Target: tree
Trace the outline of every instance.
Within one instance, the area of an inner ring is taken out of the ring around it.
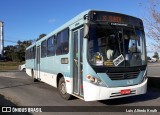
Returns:
[[[13,56],[14,50],[14,46],[11,45],[9,46],[4,47],[4,55],[5,59],[9,61],[13,61]]]
[[[39,36],[40,37],[36,39],[38,40],[35,41],[37,41],[46,36],[46,34],[42,33],[44,34],[40,34]]]
[[[158,52],[154,52],[154,55],[151,57],[158,59],[159,59],[159,55]]]
[[[15,46],[6,46],[4,49],[5,52],[4,53],[5,59],[8,61],[21,61],[19,62],[25,61],[25,53],[26,47],[27,47],[32,44],[32,41],[28,40],[30,41],[21,41],[19,40]]]
[[[145,25],[147,30],[147,34],[149,38],[151,38],[154,42],[154,43],[150,45],[154,48],[155,51],[160,51],[160,1],[158,0],[148,0],[148,5],[145,10],[148,10],[146,11],[150,14],[146,14],[146,16],[144,18]]]
[[[32,42],[30,41],[19,41],[18,40],[17,45],[16,51],[17,50],[15,53],[16,53],[16,57],[18,58],[18,61],[23,62],[21,61],[25,61],[25,51],[28,46],[32,44]]]

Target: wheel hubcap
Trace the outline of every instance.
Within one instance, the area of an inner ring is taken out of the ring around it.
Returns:
[[[62,94],[66,94],[66,86],[64,82],[61,84],[61,90]]]

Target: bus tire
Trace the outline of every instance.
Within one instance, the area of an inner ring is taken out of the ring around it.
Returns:
[[[33,82],[38,82],[38,81],[34,76],[34,71],[32,69],[32,74]]]
[[[71,95],[67,93],[66,89],[66,85],[65,81],[63,77],[61,77],[58,84],[58,89],[59,93],[63,99],[67,100],[71,99],[72,96]]]
[[[22,71],[26,71],[26,69],[24,67]]]

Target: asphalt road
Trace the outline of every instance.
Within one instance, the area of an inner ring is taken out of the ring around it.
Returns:
[[[153,77],[160,77],[160,63],[148,63],[148,76]]]
[[[50,86],[44,83],[40,82],[38,82],[34,83],[31,77],[27,76],[25,72],[15,71],[10,71],[6,72],[0,72],[0,98],[4,98],[0,100],[0,102],[4,104],[4,106],[15,106],[13,105],[22,106],[104,106],[108,107],[113,106],[160,106],[160,90],[148,87],[148,89],[147,94],[136,96],[124,98],[110,100],[98,101],[86,102],[82,100],[75,98],[71,100],[67,101],[61,98],[56,88]],[[58,114],[65,115],[69,115],[73,114],[80,115],[83,113],[77,112],[79,113],[71,112],[58,112],[54,113],[41,113],[45,115],[51,114],[53,115]],[[97,112],[93,113],[89,112],[86,112],[82,114],[91,115],[98,115],[105,114],[107,113],[101,112]],[[156,76],[160,75],[159,73],[154,73],[153,66],[152,66],[149,71],[153,72]],[[114,114],[124,115],[128,113],[126,113],[116,113]],[[113,114],[112,111],[106,114]],[[32,113],[38,115],[40,114],[38,113]],[[6,101],[7,99],[7,103],[5,103]],[[93,107],[93,109],[97,109],[95,108]],[[139,113],[142,114],[144,113]]]

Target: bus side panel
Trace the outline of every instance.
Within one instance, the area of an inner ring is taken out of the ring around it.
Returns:
[[[57,79],[58,74],[62,74],[64,78],[66,83],[67,93],[71,94],[72,92],[72,78],[70,76],[70,63],[66,64],[61,64],[61,59],[64,58],[68,58],[69,61],[69,54],[65,54],[67,55],[50,56],[50,57],[41,58],[40,65],[40,77],[41,81],[42,81],[52,86],[57,87],[58,87],[57,85],[57,81],[58,77]]]
[[[27,75],[31,77],[32,76],[31,73],[31,69],[26,68],[26,71]]]
[[[57,75],[55,74],[48,73],[44,72],[40,72],[41,78],[40,76],[41,81],[42,81],[52,86],[57,87],[57,82],[56,81]]]
[[[26,66],[26,73],[30,76],[32,76],[32,72],[31,74],[32,70],[33,68],[34,70],[34,64],[35,60],[33,59],[29,59],[31,60],[26,60],[26,64],[25,62]]]

